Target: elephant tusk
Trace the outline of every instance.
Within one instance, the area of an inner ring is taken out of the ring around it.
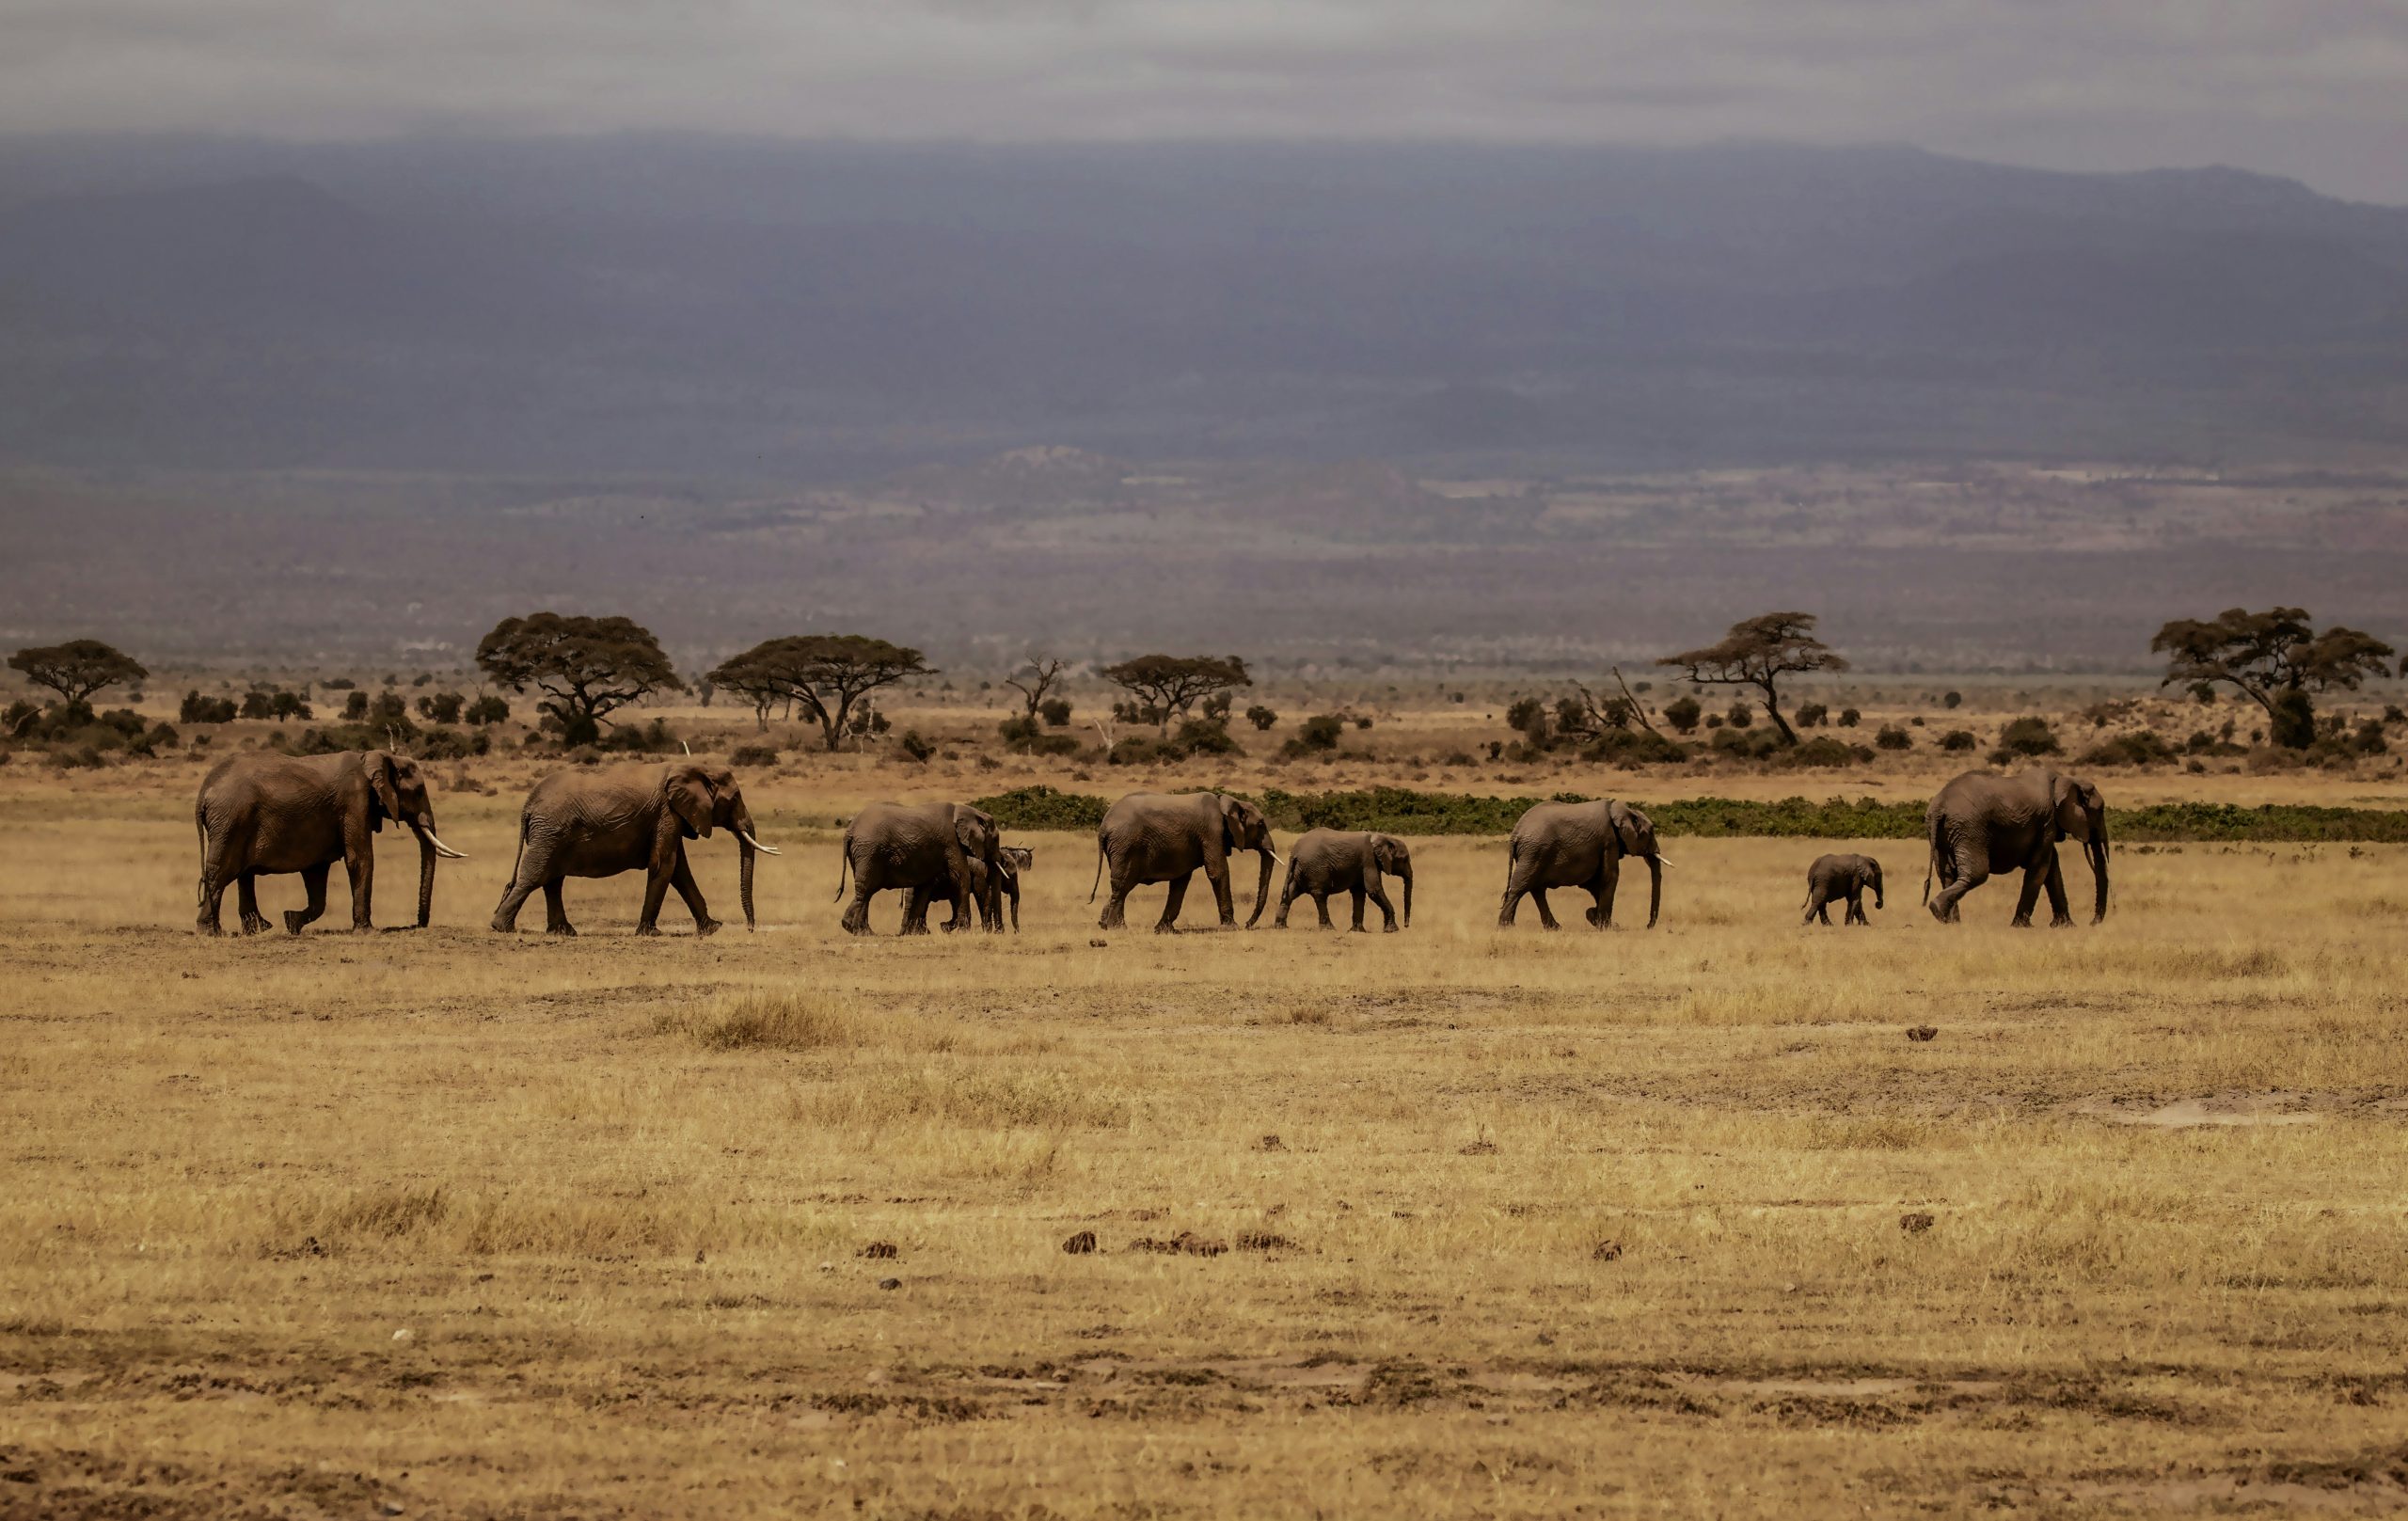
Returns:
[[[425,832],[427,839],[438,855],[448,859],[460,860],[467,859],[466,855],[450,848],[430,829]]]
[[[775,856],[783,855],[781,850],[762,844],[741,830],[735,831],[740,840],[756,850],[768,855]]]
[[[1660,852],[1656,856],[1651,858],[1660,865],[1668,868],[1671,864],[1669,858],[1664,856]]]

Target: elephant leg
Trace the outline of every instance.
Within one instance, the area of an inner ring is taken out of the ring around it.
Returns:
[[[1590,916],[1592,926],[1601,931],[1610,928],[1618,885],[1619,868],[1618,862],[1609,861],[1606,865],[1597,885],[1592,889],[1596,903]]]
[[[917,890],[907,889],[904,917],[897,933],[903,935],[927,935],[931,933],[927,916],[929,902],[924,900],[917,902],[916,912],[913,907]],[[956,927],[949,921],[945,927],[949,932]]]
[[[238,911],[245,935],[262,933],[270,928],[270,923],[259,907],[256,889],[257,873],[245,871],[237,879]]]
[[[1861,890],[1848,893],[1846,911],[1843,918],[1843,925],[1864,925],[1869,923],[1863,911]]]
[[[1529,895],[1539,914],[1544,928],[1552,931],[1561,927],[1551,912],[1545,888],[1533,886],[1529,892]]]
[[[223,894],[232,879],[219,872],[211,863],[204,863],[198,887],[196,929],[198,933],[212,936],[222,935],[221,909]]]
[[[1163,913],[1155,927],[1156,933],[1177,933],[1176,922],[1193,875],[1192,873],[1169,879]]]
[[[1228,860],[1225,856],[1216,861],[1208,855],[1203,868],[1212,890],[1221,927],[1229,928],[1236,927]]]
[[[288,911],[284,916],[286,928],[290,934],[298,936],[305,927],[322,917],[325,910],[331,863],[322,863],[304,869],[301,874],[306,893],[306,908],[301,911]]]
[[[1526,889],[1510,881],[1501,897],[1497,927],[1510,928],[1514,925],[1519,905],[1526,893]]]
[[[496,933],[515,933],[516,919],[525,901],[538,887],[539,878],[530,875],[521,879],[515,879],[504,889],[489,926]]]
[[[675,859],[673,854],[656,846],[655,853],[647,867],[645,892],[635,933],[640,936],[656,936],[660,933],[657,921],[675,869]]]
[[[1350,921],[1350,932],[1358,933],[1365,932],[1365,912],[1367,897],[1364,888],[1358,884],[1349,888],[1351,916]]]
[[[2071,914],[2059,853],[2052,848],[2049,855],[2044,883],[2052,911],[2051,927],[2071,927],[2075,922]]]
[[[705,900],[681,844],[677,851],[671,883],[694,918],[697,937],[708,936],[721,928],[721,923],[708,915]]]
[[[1283,885],[1274,923],[1275,928],[1287,928],[1291,903],[1299,894],[1294,872],[1291,871]]]
[[[356,848],[346,847],[344,861],[350,888],[354,934],[373,933],[372,903],[374,865],[372,844],[364,840]]]
[[[842,919],[842,927],[847,934],[860,935],[869,933],[869,915],[871,900],[879,884],[864,868],[869,863],[864,859],[853,862],[854,895]]]
[[[577,932],[567,918],[564,902],[564,878],[554,877],[543,884],[547,912],[546,934],[566,937],[575,937]]]
[[[1941,875],[1946,883],[1930,900],[1929,911],[1936,920],[1942,923],[1959,922],[1958,907],[1962,897],[1987,881],[1989,874],[1987,868],[1987,848],[1985,844],[1960,871],[1955,864],[1959,853],[1953,849],[1940,863]],[[1948,879],[1953,871],[1953,880]]]
[[[1812,925],[1819,919],[1828,925],[1827,908],[1828,895],[1820,885],[1810,887],[1810,895],[1805,906],[1802,925]]]
[[[1325,892],[1312,894],[1317,914],[1319,927],[1323,929],[1334,928],[1334,924],[1328,911],[1329,895]]]
[[[2011,923],[2012,927],[2029,927],[2031,920],[2031,913],[2038,896],[2047,874],[2046,863],[2036,862],[2024,869],[2015,915]]]
[[[1396,933],[1399,927],[1397,915],[1381,881],[1375,877],[1367,884],[1364,894],[1358,895],[1355,903],[1357,929],[1363,927],[1363,904],[1366,897],[1381,911],[1383,917],[1383,933]]]

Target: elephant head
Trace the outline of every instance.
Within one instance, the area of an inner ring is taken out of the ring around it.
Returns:
[[[1884,908],[1882,867],[1877,860],[1867,857],[1865,875],[1875,894],[1877,910]]]
[[[2094,924],[2103,921],[2109,901],[2108,840],[2105,805],[2099,789],[2090,783],[2060,776],[2051,776],[2051,804],[2056,838],[2083,840],[2095,880]]]
[[[1413,865],[1409,850],[1403,842],[1390,835],[1374,833],[1370,836],[1370,847],[1373,863],[1382,873],[1399,878],[1402,884],[1401,918],[1403,927],[1410,928],[1414,888]]]
[[[410,830],[421,847],[417,924],[421,929],[430,923],[436,858],[465,859],[464,855],[444,845],[437,836],[424,770],[417,760],[383,751],[364,752],[361,758],[370,792],[370,820],[372,831],[381,832],[383,822],[388,817]]]
[[[984,866],[987,884],[986,900],[975,906],[985,928],[998,929],[1002,927],[1000,898],[1004,872],[999,827],[991,815],[966,805],[957,805],[952,812],[955,836],[965,856]],[[957,907],[958,922],[962,922],[972,911],[972,905],[963,904]]]
[[[739,848],[739,892],[748,929],[756,927],[753,893],[755,852],[777,855],[782,852],[759,843],[753,833],[753,822],[733,770],[689,765],[671,767],[663,780],[664,803],[679,821],[681,833],[688,838],[707,838],[715,828],[724,828],[737,836]]]
[[[999,848],[996,872],[990,878],[992,883],[991,895],[995,900],[994,916],[999,927],[1003,918],[999,898],[1007,895],[1010,899],[1010,923],[1015,933],[1019,930],[1020,881],[1021,874],[1033,865],[1034,852],[1030,848],[1005,846]]]
[[[1216,797],[1222,817],[1222,839],[1224,853],[1232,854],[1248,849],[1259,852],[1260,864],[1253,911],[1245,927],[1250,929],[1258,922],[1268,900],[1274,863],[1279,859],[1273,848],[1269,821],[1259,807],[1242,799],[1221,796]]]
[[[1651,875],[1650,915],[1647,927],[1655,928],[1659,915],[1662,870],[1670,863],[1660,852],[1652,820],[1642,812],[1616,800],[1608,804],[1609,821],[1622,856],[1638,856],[1647,861]]]

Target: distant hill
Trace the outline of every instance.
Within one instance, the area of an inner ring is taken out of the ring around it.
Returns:
[[[1363,147],[891,148],[638,137],[574,141],[300,146],[214,141],[24,141],[0,145],[0,460],[41,464],[645,472],[835,480],[1045,443],[1118,458],[1394,458],[1450,467],[1640,468],[1861,455],[2066,453],[2198,461],[2408,444],[2408,211],[2335,201],[2290,182],[2223,169],[2086,176],[2003,167],[1896,148],[1614,150]]]

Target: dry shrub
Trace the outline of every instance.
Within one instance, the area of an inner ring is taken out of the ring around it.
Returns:
[[[759,1048],[794,1051],[850,1046],[863,1043],[863,1034],[849,1013],[820,994],[788,991],[768,991],[744,994],[722,1001],[706,1010],[683,1010],[660,1015],[654,1023],[657,1033],[685,1035],[705,1050],[731,1051]]]
[[[1122,1091],[1064,1070],[963,1069],[950,1066],[892,1067],[799,1092],[793,1106],[794,1117],[805,1123],[833,1127],[864,1127],[915,1121],[969,1129],[1106,1129],[1128,1125],[1133,1108]]]

